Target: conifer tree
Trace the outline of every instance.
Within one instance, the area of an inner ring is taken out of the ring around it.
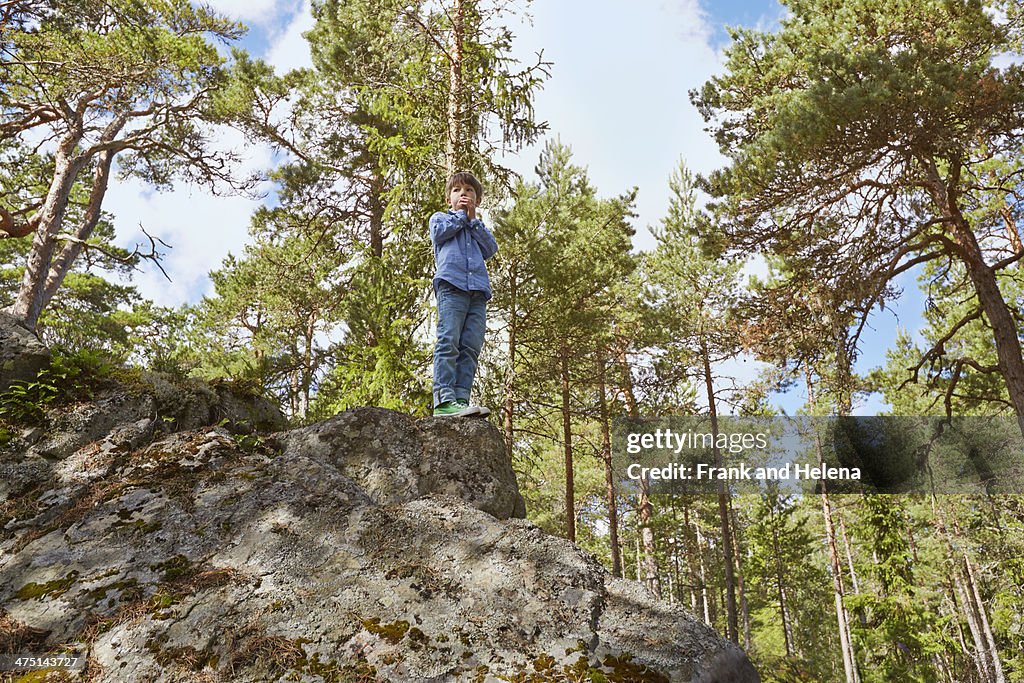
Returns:
[[[736,356],[741,350],[729,315],[737,300],[737,275],[742,263],[727,262],[716,257],[714,244],[700,238],[695,179],[682,162],[669,181],[671,195],[668,213],[655,235],[658,245],[647,263],[651,294],[658,307],[667,312],[663,348],[670,362],[681,367],[696,367],[695,373],[703,387],[702,395],[706,397],[712,432],[718,441],[718,400],[713,365]],[[729,494],[724,481],[719,481],[719,513],[727,595],[728,637],[738,643],[739,634],[735,568],[735,550],[729,510]],[[715,452],[718,465],[723,464],[716,445]]]
[[[716,197],[734,247],[782,255],[803,281],[815,280],[873,306],[884,299],[892,279],[922,263],[951,259],[961,264],[992,333],[1000,373],[1024,432],[1024,363],[1013,310],[1000,290],[999,282],[1024,254],[999,252],[1007,237],[1002,209],[1016,216],[1021,195],[1016,157],[1024,137],[1024,69],[1018,64],[998,66],[997,55],[1019,51],[1022,34],[1018,10],[1008,15],[995,10],[1005,3],[854,0],[838,4],[827,0],[796,0],[786,3],[791,11],[778,32],[736,31],[727,54],[726,72],[692,95],[733,166],[712,175],[708,184]],[[971,214],[978,207],[989,206],[992,196],[1000,197],[999,211]]]
[[[426,223],[431,212],[443,209],[446,174],[453,167],[475,171],[487,188],[484,199],[492,206],[511,176],[495,162],[497,149],[513,150],[534,139],[545,126],[533,120],[532,97],[548,73],[544,61],[522,67],[509,56],[513,36],[503,23],[507,5],[473,0],[434,3],[387,0],[325,1],[313,3],[314,27],[308,34],[314,68],[276,77],[265,64],[240,59],[229,92],[248,103],[247,112],[235,120],[255,135],[290,153],[293,162],[284,171],[306,199],[302,210],[334,218],[333,240],[352,250],[347,290],[335,293],[345,301],[345,336],[335,347],[336,359],[320,409],[328,413],[362,401],[408,409],[425,407],[422,379],[430,353],[423,341],[431,259]]]
[[[8,151],[28,134],[51,138],[54,144],[45,191],[7,194],[0,216],[0,237],[33,236],[21,282],[8,311],[30,330],[35,328],[43,311],[84,249],[96,248],[88,242],[102,217],[102,208],[115,157],[123,173],[133,174],[159,188],[166,188],[177,174],[194,181],[244,186],[246,182],[232,178],[229,165],[233,155],[213,151],[204,132],[204,122],[220,120],[212,110],[210,92],[223,81],[223,62],[209,38],[231,41],[243,34],[242,26],[185,2],[144,2],[115,0],[74,4],[16,3],[7,7],[12,24],[4,23],[0,113],[0,137]],[[69,197],[77,181],[89,185],[88,200],[79,218],[71,225],[68,214]]]
[[[535,186],[519,184],[512,208],[496,215],[496,237],[503,246],[495,261],[495,296],[493,308],[508,349],[504,377],[506,438],[512,443],[513,414],[518,405],[555,406],[539,413],[554,413],[558,421],[557,436],[564,455],[565,485],[565,532],[571,541],[575,537],[574,450],[578,422],[590,416],[598,373],[595,362],[606,332],[611,329],[615,302],[610,284],[624,279],[634,267],[630,247],[633,192],[611,199],[599,199],[583,168],[573,165],[569,148],[556,141],[547,143],[536,170],[539,182]]]

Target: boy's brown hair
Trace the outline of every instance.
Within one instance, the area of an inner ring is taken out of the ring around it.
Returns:
[[[463,171],[454,173],[448,181],[445,190],[446,195],[450,193],[451,189],[457,185],[467,185],[473,188],[476,194],[476,200],[479,204],[483,196],[483,189],[481,184],[471,173]]]

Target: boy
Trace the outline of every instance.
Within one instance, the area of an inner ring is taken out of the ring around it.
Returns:
[[[439,416],[489,415],[490,411],[487,407],[470,406],[469,400],[486,328],[486,303],[492,295],[485,261],[497,252],[497,244],[492,234],[475,213],[484,192],[482,186],[474,176],[466,172],[458,172],[446,184],[446,196],[450,211],[434,213],[429,222],[430,235],[434,250],[436,272],[433,282],[438,308],[437,339],[434,353],[433,414]]]

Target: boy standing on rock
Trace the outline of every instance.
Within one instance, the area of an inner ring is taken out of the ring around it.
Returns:
[[[492,295],[485,261],[497,252],[497,244],[493,235],[475,213],[484,192],[480,182],[469,172],[458,172],[446,184],[446,196],[450,211],[433,213],[428,224],[434,251],[436,271],[433,282],[438,308],[437,339],[434,353],[433,416],[449,416],[488,415],[491,411],[485,407],[470,405],[469,401],[486,329],[486,303]]]

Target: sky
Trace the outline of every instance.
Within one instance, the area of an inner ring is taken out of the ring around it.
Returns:
[[[769,30],[777,26],[785,10],[774,0],[594,0],[590,2],[559,0],[514,1],[517,7],[528,7],[529,16],[508,23],[516,37],[513,52],[522,62],[531,62],[538,51],[552,64],[551,75],[535,99],[536,117],[549,123],[549,135],[505,162],[515,170],[530,178],[545,140],[555,137],[572,148],[574,162],[587,168],[590,179],[602,196],[612,196],[638,186],[635,249],[650,249],[655,243],[646,227],[658,224],[668,205],[668,178],[681,158],[695,172],[706,173],[725,164],[688,94],[721,70],[723,50],[729,43],[727,25]],[[170,283],[153,267],[133,278],[143,295],[162,305],[177,306],[213,292],[208,272],[217,268],[229,253],[239,254],[248,240],[249,218],[262,200],[233,196],[211,196],[205,189],[176,186],[172,192],[156,193],[134,180],[112,183],[105,208],[115,215],[119,243],[131,249],[141,238],[139,224],[172,246],[162,264],[172,279]],[[209,0],[211,7],[251,27],[240,46],[281,72],[309,65],[309,51],[301,34],[313,26],[308,0]],[[894,340],[896,324],[915,332],[920,326],[921,298],[911,277],[902,282],[907,296],[899,305],[874,315],[856,368],[861,372],[885,362],[884,351]],[[270,148],[245,142],[240,134],[227,133],[219,144],[242,153],[246,170],[268,169],[275,160]],[[803,395],[796,391],[774,401],[790,414],[804,401]],[[756,372],[756,364],[742,361],[723,371],[747,378]],[[885,407],[876,397],[858,411],[867,415]]]

